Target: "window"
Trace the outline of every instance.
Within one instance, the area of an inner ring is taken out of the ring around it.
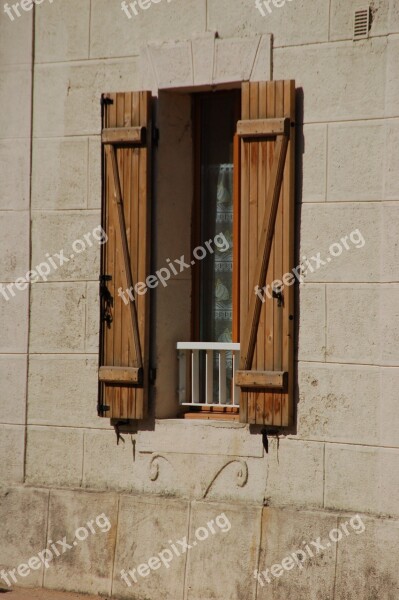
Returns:
[[[293,348],[294,300],[292,280],[285,278],[294,266],[294,125],[295,87],[292,81],[242,83],[241,90],[193,94],[194,108],[191,126],[193,130],[195,197],[192,219],[192,249],[217,239],[229,241],[225,250],[220,244],[193,265],[191,334],[177,340],[164,328],[162,354],[167,355],[168,367],[165,371],[169,386],[179,387],[178,398],[187,416],[238,418],[243,422],[283,426],[292,423],[293,401]],[[150,380],[149,360],[150,340],[149,321],[151,310],[148,292],[160,284],[151,273],[149,259],[150,243],[155,244],[157,252],[165,239],[161,231],[152,232],[150,219],[151,197],[152,136],[149,93],[131,93],[105,96],[102,139],[104,151],[103,196],[103,225],[110,239],[103,248],[101,282],[102,306],[99,383],[99,415],[120,419],[142,419],[147,415]],[[184,159],[188,152],[170,142],[173,135],[180,140],[186,128],[177,112],[159,126],[165,150],[163,156],[170,172],[175,161],[181,163],[174,173],[185,177]],[[188,223],[173,227],[173,213],[169,228],[175,238],[185,235]],[[192,97],[182,91],[175,99],[183,108]],[[176,343],[180,358],[179,381],[172,353]],[[158,286],[155,305],[167,298],[163,287]],[[154,163],[157,174],[166,172],[159,155]],[[176,324],[185,317],[171,304]],[[120,290],[130,290],[130,302],[121,299]],[[157,402],[162,403],[162,386],[157,383]],[[169,213],[175,205],[172,193],[167,199]],[[163,208],[155,201],[155,213]]]

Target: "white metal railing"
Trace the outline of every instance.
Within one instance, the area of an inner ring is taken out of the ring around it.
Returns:
[[[240,343],[188,342],[178,342],[177,347],[179,363],[179,387],[178,391],[180,404],[192,406],[218,406],[222,405],[239,406],[240,390],[234,383],[234,373],[238,369]]]

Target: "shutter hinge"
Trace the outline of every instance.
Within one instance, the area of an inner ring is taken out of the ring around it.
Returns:
[[[159,128],[158,128],[154,125],[153,124],[152,131],[152,142],[155,147],[158,147],[159,139]]]
[[[110,410],[110,406],[109,405],[99,404],[98,407],[98,412],[99,414],[104,413]]]
[[[101,101],[101,106],[108,105],[112,105],[113,103],[113,99],[105,95],[102,95],[101,98],[100,103]]]

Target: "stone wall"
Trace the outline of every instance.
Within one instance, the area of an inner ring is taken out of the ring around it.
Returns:
[[[343,600],[395,599],[399,592],[399,583],[395,560],[399,518],[399,413],[396,406],[399,383],[399,244],[399,9],[395,0],[373,0],[370,39],[352,42],[352,16],[357,3],[352,0],[291,0],[263,17],[252,2],[219,0],[163,0],[128,20],[116,0],[47,0],[11,22],[3,13],[0,22],[1,117],[0,282],[6,285],[96,227],[100,221],[101,180],[100,159],[100,93],[150,87],[153,91],[252,78],[295,79],[298,90],[297,155],[298,220],[297,257],[327,254],[329,246],[358,228],[366,242],[362,248],[352,247],[320,270],[308,273],[298,292],[297,407],[296,428],[284,437],[270,439],[267,455],[258,432],[238,423],[157,419],[147,428],[127,435],[118,446],[109,422],[96,417],[97,376],[99,246],[94,246],[9,300],[0,295],[0,443],[1,525],[0,568],[12,569],[43,549],[50,534],[58,540],[95,515],[105,512],[113,522],[112,530],[19,582],[25,584],[152,599],[161,597],[185,600],[272,598]],[[199,548],[142,581],[137,589],[124,586],[119,569],[136,566],[161,550],[168,541],[182,538],[223,510],[233,525],[228,533],[210,538]],[[367,531],[344,540],[315,559],[264,587],[253,577],[253,569],[270,567],[309,539],[316,539],[356,513],[362,513]],[[171,354],[167,356],[167,321],[159,311],[156,322],[164,327],[155,356],[165,374]],[[155,398],[157,416],[170,415],[170,397],[162,405],[162,387],[158,381]],[[173,190],[173,181],[157,181],[166,198]],[[157,246],[157,261],[167,250]]]

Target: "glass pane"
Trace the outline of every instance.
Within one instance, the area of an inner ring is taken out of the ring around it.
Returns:
[[[233,142],[236,124],[236,111],[237,95],[231,93],[216,93],[202,98],[201,105],[201,246],[211,239],[214,253],[208,252],[200,267],[200,340],[208,342],[232,342],[232,317],[233,250]],[[226,357],[227,385],[227,403],[231,403],[232,353],[228,352]],[[214,352],[214,403],[218,402],[218,387],[219,356]]]

